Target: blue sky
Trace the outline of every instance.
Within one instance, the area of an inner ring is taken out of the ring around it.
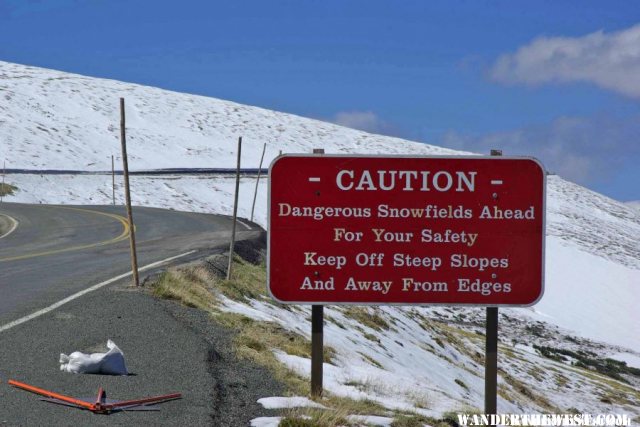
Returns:
[[[629,1],[354,1],[344,0],[304,1],[222,1],[27,0],[0,0],[0,60],[143,84],[220,98],[330,121],[367,130],[482,153],[500,147],[507,154],[539,156],[549,170],[620,200],[640,200],[640,7]]]

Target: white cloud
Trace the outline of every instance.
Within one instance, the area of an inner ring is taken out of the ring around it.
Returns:
[[[497,59],[490,71],[490,76],[494,81],[510,84],[524,83],[532,85],[557,82],[588,82],[630,97],[640,98],[640,24],[621,31],[608,33],[599,31],[580,37],[540,37],[521,47],[514,53],[504,54]]]
[[[640,161],[640,117],[634,117],[622,120],[603,116],[595,117],[562,117],[545,126],[536,126],[510,131],[481,135],[465,135],[452,131],[445,134],[441,141],[442,145],[451,148],[486,154],[492,149],[502,149],[504,155],[513,155],[534,156],[542,161],[547,170],[582,184],[592,184],[608,180],[622,167],[636,166]]]

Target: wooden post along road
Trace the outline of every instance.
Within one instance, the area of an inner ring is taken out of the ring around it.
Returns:
[[[237,159],[236,180],[234,198],[233,219],[230,244],[229,251],[229,255],[227,272],[226,279],[229,280],[231,279],[235,241],[236,235],[237,216],[237,212],[239,193],[240,175],[241,163],[241,159],[242,137],[238,137]]]
[[[124,98],[120,98],[120,103],[121,121],[120,125],[121,133],[121,145],[123,160],[123,169],[125,189],[125,195],[127,214],[130,230],[129,236],[130,238],[130,244],[131,260],[133,276],[133,283],[136,287],[140,285],[138,268],[135,235],[135,230],[131,205],[128,162],[127,156],[126,137],[125,110],[125,102]]]

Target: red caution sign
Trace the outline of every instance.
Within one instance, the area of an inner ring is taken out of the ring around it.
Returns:
[[[407,157],[287,155],[276,159],[270,167],[269,184],[268,283],[270,294],[280,302],[308,304],[435,304],[501,306],[531,306],[542,296],[544,275],[545,199],[545,170],[537,160],[529,158],[489,157]]]

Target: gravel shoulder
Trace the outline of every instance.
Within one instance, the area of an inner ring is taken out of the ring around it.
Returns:
[[[255,402],[261,397],[279,395],[283,389],[265,369],[234,357],[231,331],[213,322],[206,313],[170,301],[158,300],[143,290],[130,289],[126,281],[89,294],[58,309],[0,334],[0,425],[58,425],[62,426],[91,425],[180,425],[247,426],[253,417],[276,415]],[[39,401],[38,396],[13,388],[6,383],[9,378],[75,397],[93,397],[101,385],[107,392],[109,398],[129,399],[176,392],[183,393],[183,399],[160,404],[158,412],[125,412],[102,415]],[[106,339],[111,339],[123,350],[130,375],[125,377],[93,375],[76,375],[59,371],[59,353],[106,351]]]

